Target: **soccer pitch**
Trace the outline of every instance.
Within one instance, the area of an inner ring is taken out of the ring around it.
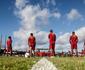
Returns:
[[[11,56],[13,57],[7,56],[9,57],[5,56],[0,56],[0,70],[31,70],[32,66],[39,61],[42,57],[33,57],[29,58],[21,57],[17,57]],[[85,70],[85,57],[55,57],[51,58],[49,57],[45,57],[54,64],[58,69],[59,70]]]

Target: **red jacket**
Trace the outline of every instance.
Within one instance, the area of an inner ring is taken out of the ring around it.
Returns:
[[[7,47],[11,47],[12,43],[12,40],[11,39],[7,39],[7,43],[6,41]]]
[[[36,41],[34,36],[30,36],[28,39],[28,44],[31,45],[35,45],[36,43]]]
[[[56,40],[56,35],[54,33],[50,33],[48,36],[49,40],[49,43],[54,44]]]
[[[71,37],[70,35],[70,44],[77,44],[78,41],[78,37],[76,35],[72,35]]]

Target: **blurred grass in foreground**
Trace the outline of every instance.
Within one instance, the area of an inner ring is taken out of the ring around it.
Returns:
[[[28,70],[29,69],[30,70],[32,68],[33,64],[34,64],[41,58],[36,57],[32,58],[18,57],[13,57],[7,56],[9,57],[4,56],[0,56],[0,70]]]
[[[11,56],[13,57],[7,56],[9,57],[4,56],[0,56],[0,70],[31,70],[31,69],[34,63],[35,65],[36,61],[37,63],[39,59],[40,61],[41,57],[33,57],[29,58],[21,57],[15,57]],[[53,63],[58,69],[59,70],[85,70],[85,57],[56,57],[52,58],[46,58],[49,60],[52,62],[53,62]]]
[[[47,59],[51,61],[52,61],[54,65],[59,69],[57,70],[85,70],[85,57],[55,57],[53,58],[48,59],[50,58]]]

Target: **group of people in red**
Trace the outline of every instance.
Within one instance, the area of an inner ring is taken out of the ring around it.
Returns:
[[[55,50],[56,38],[56,34],[52,31],[54,30],[50,30],[50,32],[48,36],[49,42],[49,50],[53,57],[54,55],[55,57]],[[30,37],[29,35],[28,40],[29,52],[30,56],[35,55],[35,51],[36,41],[35,35],[34,37],[33,33],[30,33]],[[76,52],[76,56],[78,56],[78,52],[77,48],[78,38],[76,34],[74,33],[76,32],[72,32],[72,35],[70,36],[69,41],[71,45],[71,53],[73,56],[74,51],[73,53],[74,48]],[[11,56],[12,54],[12,40],[11,36],[9,36],[6,42],[7,46],[6,48],[7,52],[8,55],[8,52]]]

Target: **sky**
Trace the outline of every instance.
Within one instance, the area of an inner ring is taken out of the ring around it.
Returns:
[[[71,34],[72,31],[75,31],[78,36],[79,40],[78,44],[78,48],[80,51],[83,47],[83,43],[85,38],[85,0],[1,0],[0,3],[0,35],[2,35],[3,41],[3,46],[5,43],[5,36],[7,39],[7,36],[11,35],[13,39],[13,49],[16,50],[26,50],[28,46],[27,44],[27,40],[29,36],[30,33],[33,32],[36,38],[37,43],[36,47],[43,48],[47,48],[49,47],[48,38],[49,30],[52,29],[53,29],[54,33],[55,33],[57,38],[56,43],[56,47],[57,51],[66,51],[70,50],[69,38]]]

